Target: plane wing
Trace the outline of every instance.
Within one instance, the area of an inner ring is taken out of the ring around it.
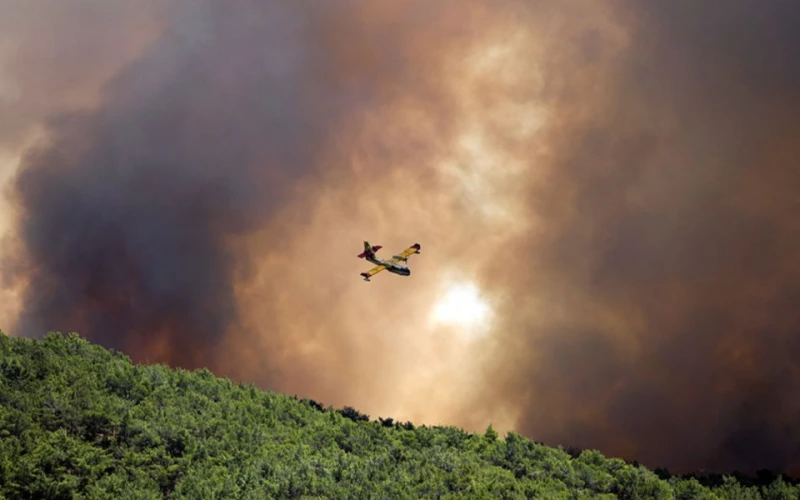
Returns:
[[[395,262],[402,260],[406,260],[411,255],[420,253],[421,246],[417,242],[415,244],[409,247],[399,254],[392,257]]]
[[[383,265],[379,265],[374,267],[368,271],[360,273],[364,278],[367,281],[369,281],[369,278],[374,275],[387,268]]]

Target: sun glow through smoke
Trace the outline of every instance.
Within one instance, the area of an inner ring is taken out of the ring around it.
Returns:
[[[477,287],[474,283],[454,284],[436,304],[432,312],[433,318],[436,322],[440,323],[465,327],[480,327],[485,325],[490,315],[490,307],[481,297]]]

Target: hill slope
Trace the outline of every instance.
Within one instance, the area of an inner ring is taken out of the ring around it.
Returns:
[[[337,410],[213,376],[206,370],[189,371],[158,365],[133,365],[127,356],[93,345],[76,335],[48,334],[42,341],[0,335],[0,495],[9,498],[264,498],[675,498],[798,499],[800,488],[779,480],[766,487],[746,487],[729,478],[711,489],[692,479],[661,479],[651,471],[587,450],[574,457],[562,450],[540,445],[510,432],[503,440],[490,428],[483,434],[470,434],[453,427],[416,427],[381,419],[373,420],[351,408]]]

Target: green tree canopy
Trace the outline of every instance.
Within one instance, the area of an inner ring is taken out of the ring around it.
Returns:
[[[501,439],[491,425],[484,434],[472,434],[454,427],[415,426],[383,416],[373,420],[353,408],[334,409],[312,400],[291,397],[213,376],[208,370],[189,371],[158,365],[134,365],[126,355],[91,344],[75,334],[50,333],[40,341],[0,335],[0,498],[142,498],[474,498],[777,499],[800,498],[800,488],[779,477],[767,485],[746,485],[727,475],[711,486],[692,478],[679,478],[604,456],[595,450],[567,451],[539,444],[512,432]]]

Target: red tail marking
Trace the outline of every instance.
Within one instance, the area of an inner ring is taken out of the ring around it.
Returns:
[[[365,250],[365,251],[357,255],[358,258],[363,258],[367,256],[368,255],[374,255],[376,251],[382,248],[382,246],[380,245],[371,246],[371,247],[369,251]]]

